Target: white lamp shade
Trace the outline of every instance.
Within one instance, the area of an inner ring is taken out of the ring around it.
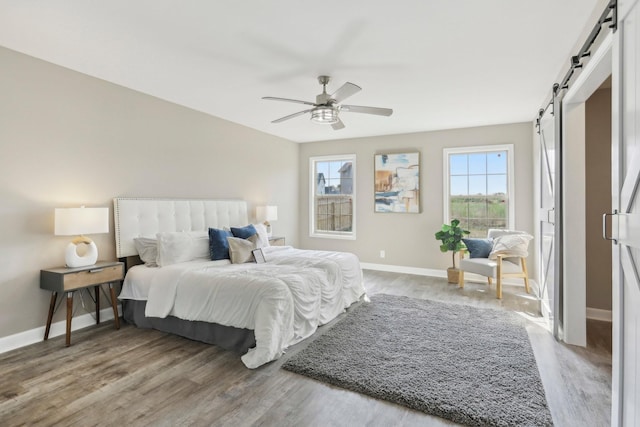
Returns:
[[[109,208],[55,208],[55,226],[54,235],[77,235],[109,233]]]
[[[268,205],[266,206],[258,206],[256,210],[256,216],[258,220],[265,221],[273,221],[277,220],[278,216],[277,211],[277,206]]]

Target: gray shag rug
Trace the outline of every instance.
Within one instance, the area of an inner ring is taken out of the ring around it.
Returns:
[[[285,369],[340,387],[392,402],[465,425],[476,426],[552,426],[553,422],[523,319],[510,312],[381,294],[349,310],[343,318],[307,346],[284,363]]]

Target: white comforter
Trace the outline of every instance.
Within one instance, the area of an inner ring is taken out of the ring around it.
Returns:
[[[255,368],[281,356],[287,347],[298,342],[314,333],[318,326],[329,322],[364,294],[361,269],[357,258],[354,254],[319,251],[305,251],[287,247],[272,247],[264,249],[267,264],[224,264],[208,261],[192,262],[151,269],[143,267],[147,280],[127,275],[120,299],[147,299],[145,316],[163,318],[169,315],[188,320],[206,321],[234,327],[254,330],[257,345],[242,356],[243,363],[250,368]],[[137,281],[144,285],[133,286]]]

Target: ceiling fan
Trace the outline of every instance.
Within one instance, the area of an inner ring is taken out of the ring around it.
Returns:
[[[384,108],[339,104],[344,100],[360,91],[360,87],[352,83],[348,82],[343,85],[331,95],[327,94],[326,87],[330,80],[330,76],[319,76],[318,81],[323,87],[323,92],[316,96],[316,103],[306,101],[276,97],[264,97],[261,99],[270,100],[283,101],[308,105],[314,107],[272,121],[272,123],[279,123],[299,116],[307,113],[311,113],[311,120],[320,124],[330,124],[334,130],[339,130],[346,127],[339,117],[339,112],[350,112],[370,114],[384,116],[389,116],[393,113],[392,109]]]

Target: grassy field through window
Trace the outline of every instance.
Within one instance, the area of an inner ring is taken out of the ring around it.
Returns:
[[[488,228],[507,228],[508,208],[508,200],[506,194],[496,194],[492,195],[470,195],[450,196],[450,205],[449,209],[450,217],[459,219],[461,228],[471,231],[470,237],[486,237]]]

